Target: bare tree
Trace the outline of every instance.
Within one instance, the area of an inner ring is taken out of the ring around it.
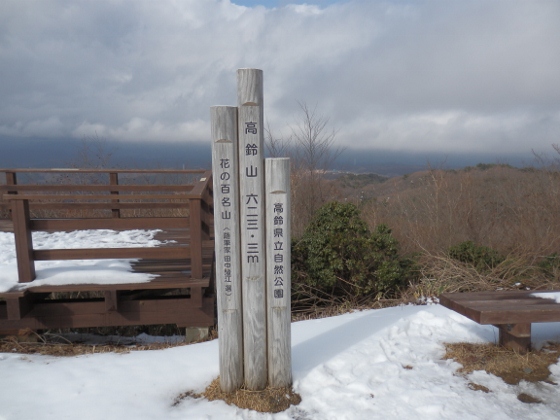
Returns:
[[[265,145],[267,152],[270,157],[293,157],[292,148],[292,136],[287,137],[289,138],[277,137],[275,136],[268,122],[265,131]]]
[[[337,130],[329,127],[329,118],[317,112],[317,104],[312,109],[304,102],[298,102],[301,112],[299,120],[290,127],[291,133],[288,137],[276,136],[267,124],[265,142],[268,154],[273,157],[287,156],[291,158],[292,166],[292,178],[291,182],[292,198],[292,237],[299,237],[311,219],[316,210],[326,202],[335,200],[337,196],[331,185],[324,177],[326,171],[330,169],[335,159],[343,152],[343,148],[335,145]]]
[[[342,153],[343,148],[334,146],[334,141],[338,130],[328,128],[329,118],[317,113],[317,106],[310,108],[305,102],[298,102],[302,112],[302,116],[298,124],[292,128],[292,135],[295,144],[297,161],[299,168],[310,174],[327,170],[338,156]]]
[[[72,168],[93,169],[107,169],[113,167],[112,158],[117,148],[109,143],[106,138],[100,138],[96,132],[95,135],[87,136],[82,139],[81,147],[76,152],[71,162],[69,163]]]

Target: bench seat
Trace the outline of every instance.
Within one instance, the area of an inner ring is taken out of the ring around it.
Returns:
[[[530,351],[531,345],[531,323],[560,322],[560,304],[554,300],[534,296],[535,293],[559,293],[560,291],[485,291],[481,292],[455,293],[443,294],[439,298],[442,305],[457,312],[482,325],[495,325],[499,330],[499,341],[501,345],[522,352]]]

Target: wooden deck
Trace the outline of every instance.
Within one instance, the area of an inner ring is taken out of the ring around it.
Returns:
[[[18,261],[19,285],[13,290],[0,294],[0,334],[11,333],[23,329],[39,330],[65,328],[167,324],[176,324],[180,327],[201,327],[215,325],[214,309],[213,258],[214,252],[211,177],[209,172],[195,171],[136,171],[142,174],[177,173],[198,175],[197,181],[188,185],[119,185],[118,176],[121,172],[128,174],[135,171],[108,172],[98,170],[95,175],[106,175],[111,185],[87,184],[52,185],[47,183],[17,184],[15,175],[22,171],[13,170],[6,173],[7,184],[0,187],[4,212],[9,209],[12,220],[0,220],[0,231],[14,231]],[[139,259],[132,266],[134,272],[155,274],[155,278],[148,282],[109,284],[84,283],[68,285],[33,285],[35,274],[35,261],[43,260],[102,259]],[[155,239],[172,242],[156,248],[115,248],[35,250],[32,246],[31,231],[69,231],[77,229],[162,229]],[[89,171],[71,171],[82,175]]]
[[[552,293],[560,291],[496,291],[494,292],[480,292],[441,294],[440,303],[444,306],[457,312],[483,325],[495,325],[499,330],[499,341],[501,345],[523,352],[530,350],[531,346],[531,323],[560,322],[560,304],[551,299],[546,299],[532,296],[536,293]]]

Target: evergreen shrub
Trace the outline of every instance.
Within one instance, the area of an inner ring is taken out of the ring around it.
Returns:
[[[449,248],[448,253],[449,257],[459,261],[473,265],[478,271],[484,271],[495,267],[504,261],[504,257],[500,255],[497,251],[489,247],[478,245],[471,241],[465,241]]]
[[[411,265],[409,261],[399,257],[398,243],[387,226],[381,224],[375,228],[374,232],[370,232],[366,224],[360,217],[359,209],[354,205],[349,203],[330,202],[321,207],[305,230],[300,240],[294,243],[292,248],[293,280],[295,285],[301,282],[320,292],[337,296],[345,295],[364,296],[371,294],[382,296],[395,293],[401,285],[406,284]]]

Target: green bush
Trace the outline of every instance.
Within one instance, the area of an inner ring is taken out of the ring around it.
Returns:
[[[499,264],[504,261],[504,258],[496,251],[489,247],[477,245],[471,241],[465,241],[453,246],[449,248],[448,253],[450,257],[459,261],[473,265],[477,270],[482,271],[494,268]]]
[[[294,284],[301,282],[321,292],[338,296],[348,294],[355,296],[364,296],[369,294],[386,295],[396,291],[398,287],[406,283],[410,265],[408,261],[400,259],[398,253],[398,241],[391,235],[391,231],[386,225],[379,225],[372,234],[360,216],[358,208],[354,204],[332,202],[325,205],[319,209],[299,241],[293,244],[292,253]]]
[[[545,257],[538,265],[545,274],[549,276],[553,276],[555,272],[560,272],[560,256],[558,253],[554,253]]]

